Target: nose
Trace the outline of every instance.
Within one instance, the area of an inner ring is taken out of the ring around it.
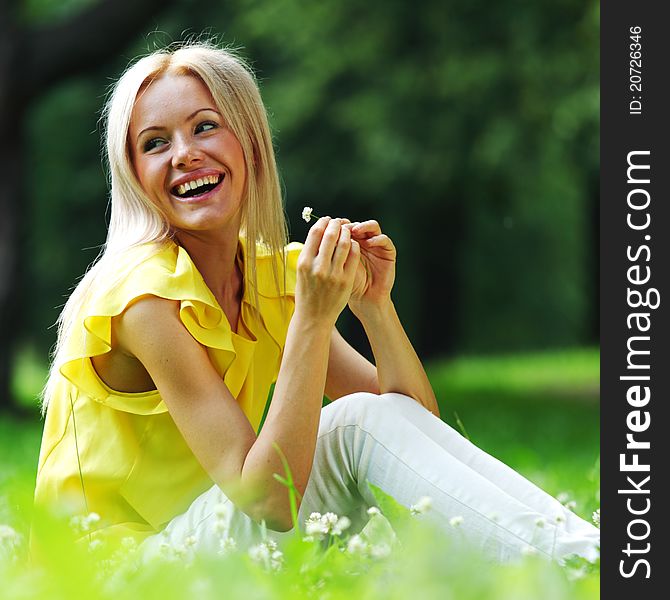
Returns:
[[[184,168],[201,160],[202,155],[193,140],[184,136],[176,136],[172,142],[173,146],[172,165],[175,168]]]

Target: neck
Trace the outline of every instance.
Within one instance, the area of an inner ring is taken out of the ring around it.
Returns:
[[[176,242],[186,250],[209,288],[225,312],[232,306],[238,306],[241,298],[243,276],[237,264],[236,257],[238,247],[239,229],[229,234],[215,237],[199,232],[191,232],[179,231],[175,236]]]

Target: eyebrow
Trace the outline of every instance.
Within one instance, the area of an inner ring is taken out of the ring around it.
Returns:
[[[195,111],[189,115],[186,119],[188,121],[192,119],[199,113],[203,111],[210,111],[215,113],[220,116],[222,115],[216,109],[208,107],[203,107],[205,108],[200,108]],[[137,138],[138,140],[142,135],[142,134],[148,131],[157,130],[161,130],[165,128],[162,126],[151,126],[144,129],[138,133]]]

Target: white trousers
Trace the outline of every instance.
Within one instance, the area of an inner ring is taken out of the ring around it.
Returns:
[[[394,393],[383,394],[355,393],[332,402],[322,410],[313,467],[299,511],[300,525],[312,512],[346,514],[352,521],[352,533],[367,523],[367,508],[377,504],[366,482],[373,483],[408,508],[424,495],[432,498],[432,507],[426,516],[449,535],[455,532],[449,521],[457,517],[459,538],[466,539],[490,558],[504,562],[512,560],[529,551],[559,560],[573,553],[593,561],[598,556],[600,530],[567,509],[558,501],[507,466],[478,448],[410,397]],[[173,519],[162,534],[151,536],[141,546],[148,557],[159,552],[164,543],[174,547],[186,543],[197,551],[215,552],[220,548],[222,528],[243,549],[261,540],[261,527],[231,503],[216,485],[194,500],[187,512]],[[278,539],[291,534],[268,531],[269,536]]]

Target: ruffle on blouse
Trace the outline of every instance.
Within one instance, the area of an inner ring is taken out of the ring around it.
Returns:
[[[78,321],[67,344],[67,352],[59,368],[61,374],[86,395],[114,409],[142,415],[158,414],[168,411],[158,390],[136,393],[119,392],[106,385],[96,373],[90,359],[111,350],[111,319],[120,314],[137,299],[148,294],[180,302],[180,317],[183,324],[195,339],[208,349],[213,365],[223,378],[237,355],[231,328],[226,316],[185,249],[171,242],[153,252],[146,246],[129,250],[118,261],[116,274],[128,273],[111,288],[98,285]],[[286,247],[286,259],[287,267],[285,272],[279,255],[272,255],[258,245],[256,262],[258,293],[258,311],[253,308],[254,298],[253,287],[245,284],[241,314],[246,328],[254,339],[244,341],[253,343],[258,335],[257,327],[262,326],[279,347],[280,355],[285,342],[296,284],[296,263],[303,244],[293,242]],[[271,261],[276,261],[280,288],[278,291]],[[242,260],[246,262],[246,248],[241,237]],[[235,397],[240,390],[231,389]]]

